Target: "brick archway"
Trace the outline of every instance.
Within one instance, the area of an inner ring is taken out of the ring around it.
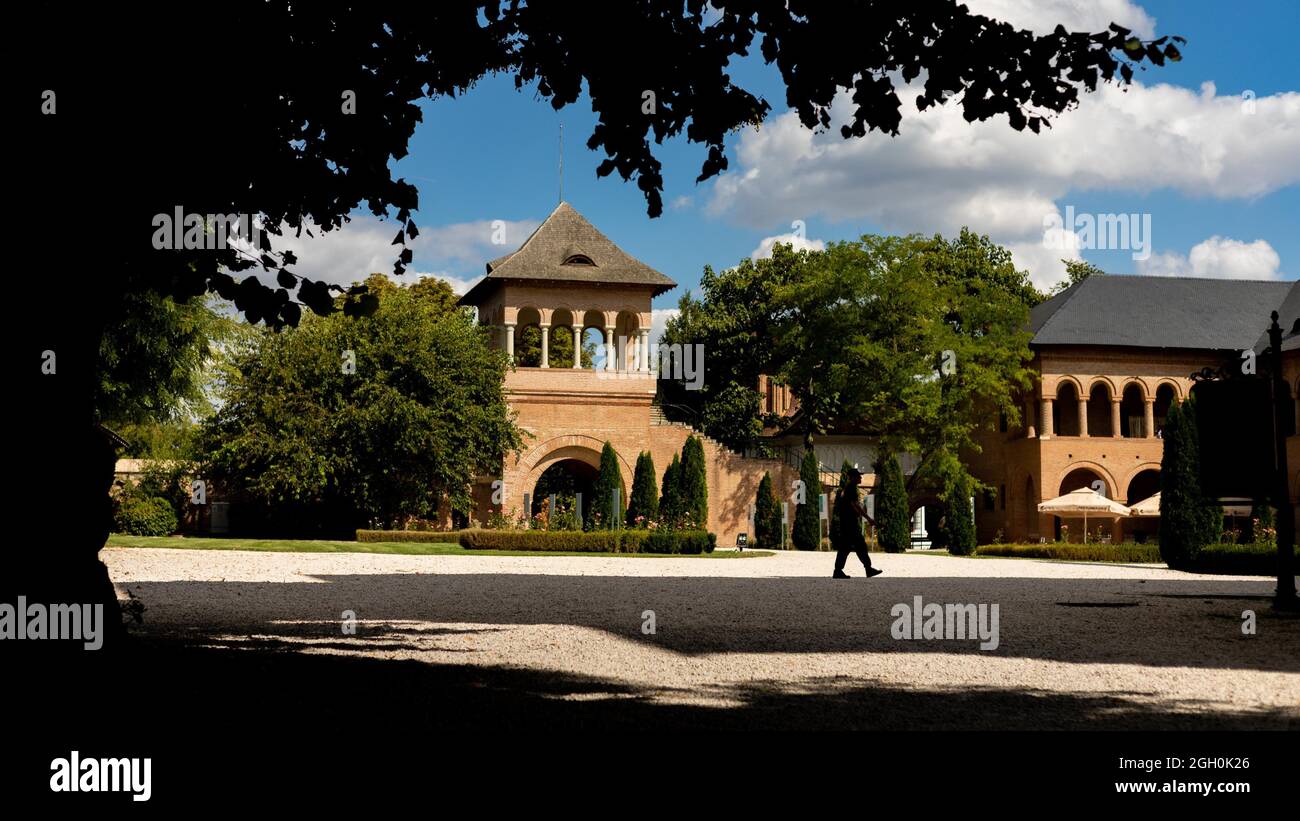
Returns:
[[[531,493],[544,472],[552,465],[565,460],[580,461],[598,470],[600,466],[600,457],[605,440],[582,434],[571,434],[552,438],[535,446],[518,461],[517,473],[521,474],[519,487]],[[624,455],[615,448],[624,488],[630,494],[633,475],[633,470]]]

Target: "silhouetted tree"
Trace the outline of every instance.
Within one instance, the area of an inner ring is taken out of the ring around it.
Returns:
[[[26,10],[9,22],[14,31],[59,31],[22,56],[25,105],[13,111],[11,197],[32,219],[11,268],[26,271],[10,300],[51,319],[10,349],[32,364],[20,376],[22,446],[10,458],[26,467],[22,490],[12,502],[33,525],[14,540],[44,544],[46,522],[62,521],[60,544],[26,557],[32,581],[22,592],[49,601],[100,602],[116,608],[115,593],[97,553],[108,533],[114,445],[94,424],[98,349],[124,292],[151,291],[183,302],[212,291],[233,302],[246,319],[276,328],[298,324],[303,309],[330,314],[340,291],[353,295],[342,309],[364,315],[376,306],[363,286],[327,285],[275,244],[285,232],[338,230],[359,207],[394,221],[397,246],[416,235],[417,188],[392,174],[422,116],[419,101],[467,93],[488,72],[507,72],[559,110],[587,91],[597,123],[587,145],[606,154],[596,173],[637,180],[651,217],[661,214],[663,177],[652,147],[680,134],[706,148],[700,181],[727,170],[725,139],[742,126],[763,121],[771,105],[734,82],[733,58],[757,52],[781,74],[785,100],[805,126],[828,128],[838,91],[853,91],[843,137],[897,132],[902,116],[897,83],[925,76],[919,109],[956,99],[968,121],[1005,115],[1012,128],[1038,130],[1101,82],[1130,83],[1135,63],[1181,58],[1168,38],[1143,43],[1118,25],[1096,35],[1058,30],[1041,36],[946,3],[707,4],[698,0],[586,5],[544,0],[525,3],[316,4],[276,1],[233,5],[216,15],[201,5],[176,6],[163,16],[147,5],[91,7],[71,16],[52,6]],[[158,221],[183,208],[186,215],[247,215],[261,218],[261,234],[249,242],[166,248]],[[247,80],[232,94],[214,91],[214,55],[228,55],[236,43]],[[96,248],[95,275],[77,276],[68,257],[75,249]],[[413,249],[398,247],[393,272],[401,274],[412,261]],[[655,89],[655,106],[645,109],[644,90]]]

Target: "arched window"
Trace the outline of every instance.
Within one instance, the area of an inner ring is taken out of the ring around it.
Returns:
[[[1121,435],[1127,438],[1144,438],[1148,433],[1144,430],[1145,414],[1145,404],[1140,387],[1135,383],[1130,383],[1123,389],[1121,407]]]
[[[1112,425],[1110,393],[1107,384],[1098,382],[1093,385],[1089,394],[1087,405],[1087,418],[1088,432],[1090,436],[1113,436]]]
[[[583,254],[574,254],[567,257],[562,264],[569,265],[577,265],[594,266],[595,264],[591,258]]]
[[[1078,394],[1073,382],[1064,382],[1058,387],[1056,399],[1053,405],[1053,428],[1057,436],[1076,436],[1080,435],[1078,407]]]

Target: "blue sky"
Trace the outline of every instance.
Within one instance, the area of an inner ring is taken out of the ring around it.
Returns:
[[[1124,95],[1111,88],[1085,99],[1080,109],[1061,115],[1043,136],[1015,134],[1002,120],[963,128],[954,109],[920,116],[908,102],[900,138],[873,134],[851,146],[836,135],[809,136],[786,112],[778,76],[756,59],[734,68],[738,82],[769,100],[774,110],[760,132],[740,132],[729,141],[730,170],[724,179],[695,184],[704,150],[679,138],[658,148],[665,174],[665,214],[651,221],[638,188],[613,176],[597,180],[594,170],[603,156],[584,147],[596,121],[585,98],[558,113],[530,90],[517,92],[510,77],[489,78],[461,98],[428,102],[407,156],[394,169],[419,187],[421,239],[412,270],[443,275],[460,288],[482,273],[485,260],[513,249],[558,202],[558,130],[564,125],[564,198],[628,252],[675,279],[682,286],[656,300],[656,309],[671,308],[685,289],[695,288],[704,265],[728,267],[803,221],[809,245],[872,233],[953,233],[964,224],[1008,246],[1040,286],[1057,281],[1061,256],[1078,255],[1114,273],[1297,279],[1300,274],[1300,67],[1293,41],[1300,32],[1300,6],[1293,1],[1227,3],[1207,0],[970,0],[972,8],[1039,31],[1060,23],[1095,31],[1112,18],[1145,34],[1186,36],[1183,62],[1138,73],[1138,86]],[[1071,253],[1043,246],[1043,218],[1069,206],[1078,214],[1132,213],[1151,216],[1150,251],[1082,249]],[[323,268],[327,280],[359,279],[387,253],[393,230],[362,216],[337,237],[300,251],[303,273]],[[487,240],[492,220],[507,221],[509,248],[492,247]]]

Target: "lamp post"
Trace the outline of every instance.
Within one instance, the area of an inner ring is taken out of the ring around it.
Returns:
[[[1274,603],[1277,608],[1295,610],[1298,606],[1294,572],[1294,550],[1295,526],[1293,506],[1290,499],[1286,445],[1287,416],[1293,415],[1288,388],[1282,369],[1282,331],[1278,322],[1279,314],[1275,310],[1271,316],[1271,324],[1268,331],[1272,386],[1274,441],[1275,450],[1274,505],[1278,512],[1276,531],[1278,550],[1278,578]]]

